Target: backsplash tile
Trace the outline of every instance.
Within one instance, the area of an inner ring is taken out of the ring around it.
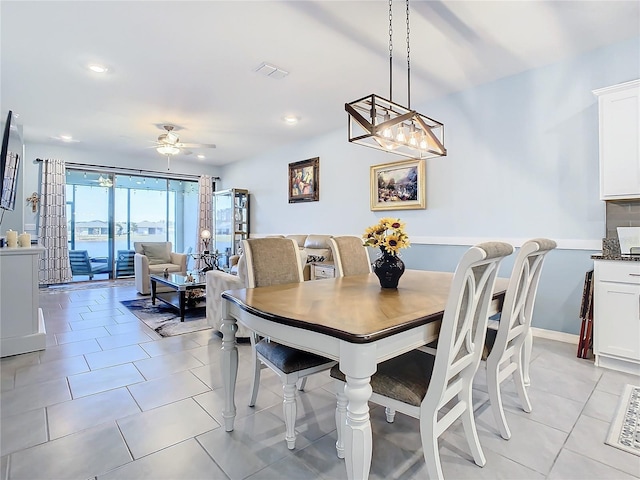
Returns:
[[[640,200],[620,200],[618,201],[606,201],[606,237],[617,238],[617,227],[640,227]]]

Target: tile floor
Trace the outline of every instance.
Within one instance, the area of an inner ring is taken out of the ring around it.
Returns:
[[[249,391],[249,347],[241,344],[235,431],[227,434],[222,426],[223,391],[219,365],[220,339],[207,331],[161,339],[118,302],[137,296],[132,286],[39,294],[45,318],[49,346],[43,351],[1,359],[1,377],[0,410],[1,415],[0,450],[2,479],[260,479],[346,479],[344,464],[335,456],[334,398],[331,381],[325,373],[309,379],[307,390],[298,396],[297,448],[291,452],[285,447],[281,405],[281,388],[278,378],[265,369],[256,408],[246,407]],[[513,385],[506,385],[505,401],[512,438],[508,442],[499,437],[488,403],[482,365],[478,373],[474,398],[478,428],[487,463],[482,469],[472,462],[460,425],[456,425],[439,440],[445,477],[452,479],[547,479],[640,479],[640,458],[603,444],[624,383],[640,384],[640,377],[596,368],[591,361],[575,358],[575,345],[535,338],[529,390],[534,409],[529,415],[518,408]],[[427,478],[417,421],[398,414],[394,424],[386,424],[382,408],[373,406],[371,412],[374,440],[371,478]]]

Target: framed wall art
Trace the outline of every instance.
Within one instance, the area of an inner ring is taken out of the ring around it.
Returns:
[[[385,210],[418,209],[426,209],[425,176],[425,161],[418,159],[370,166],[370,207],[372,211]]]
[[[289,172],[289,181],[288,185],[289,191],[289,203],[295,203],[317,201],[319,200],[319,157],[296,162],[290,163],[288,168]]]

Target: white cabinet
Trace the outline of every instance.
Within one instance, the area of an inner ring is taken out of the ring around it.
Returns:
[[[0,356],[4,357],[44,349],[46,345],[46,335],[42,311],[39,306],[38,268],[39,256],[45,249],[38,247],[29,248],[0,248],[0,255]]]
[[[632,261],[618,261],[596,260],[594,271],[594,352],[596,365],[637,374],[640,374],[640,262]]]
[[[607,200],[640,198],[640,80],[633,81],[596,90],[592,93],[598,96],[599,114],[600,193],[600,199]]]
[[[311,263],[311,279],[314,280],[329,278],[335,278],[335,265],[333,264]]]

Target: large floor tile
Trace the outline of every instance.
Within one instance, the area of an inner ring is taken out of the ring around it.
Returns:
[[[51,405],[71,399],[71,395],[66,378],[61,378],[49,381],[12,389],[8,391],[4,391],[0,393],[0,413],[2,417],[9,416]]]
[[[4,456],[10,453],[36,445],[47,441],[47,426],[46,413],[44,408],[39,408],[8,417],[3,417],[0,426],[0,455]]]
[[[548,477],[549,480],[601,480],[606,479],[627,480],[631,480],[639,478],[607,465],[599,462],[587,456],[565,449],[560,452],[560,453]]]
[[[57,404],[47,408],[50,439],[62,437],[106,422],[110,422],[140,412],[140,409],[126,388],[120,388]]]
[[[212,418],[192,399],[186,399],[171,404],[123,418],[117,421],[129,448],[135,460],[209,431],[220,430],[220,425]]]
[[[626,384],[632,384],[630,385],[640,386],[640,376],[608,369],[601,369],[603,374],[596,388],[598,390],[602,390],[615,395],[621,395]]]
[[[24,367],[16,371],[15,378],[15,386],[18,387],[45,381],[89,371],[89,368],[83,356],[76,356],[54,360],[36,365]]]
[[[141,480],[145,479],[154,480],[199,479],[223,479],[227,477],[195,439],[190,439],[134,461],[105,474],[98,476],[98,480]]]
[[[43,363],[63,358],[81,355],[88,353],[101,351],[101,348],[95,339],[88,339],[88,340],[47,347],[46,349],[39,352],[41,364]]]
[[[180,352],[149,358],[144,352],[146,359],[134,362],[135,365],[147,380],[170,375],[174,373],[199,367],[201,367],[203,364],[188,352]]]
[[[59,333],[55,334],[58,344],[63,344],[75,342],[96,338],[105,337],[110,335],[108,331],[103,327],[97,327],[82,330]]]
[[[585,402],[591,394],[599,380],[594,377],[599,377],[597,372],[590,379],[585,376],[574,376],[560,372],[560,371],[548,368],[546,366],[532,362],[530,368],[531,385],[539,390],[574,400]]]
[[[116,425],[112,423],[99,426],[40,445],[11,454],[10,460],[9,475],[9,480],[30,480],[43,479],[68,480],[88,479],[94,477],[131,461],[131,457],[123,439]]]
[[[238,419],[272,407],[282,405],[283,398],[282,395],[278,395],[267,389],[260,389],[255,406],[251,407],[248,405],[251,391],[249,379],[237,382],[235,394],[236,419]],[[197,402],[214,418],[223,425],[224,421],[222,415],[222,411],[225,405],[225,395],[224,388],[219,388],[194,397]]]
[[[189,371],[182,372],[129,386],[129,390],[142,410],[148,410],[180,400],[198,395],[203,393],[209,391],[209,388]]]
[[[94,370],[111,366],[118,365],[148,358],[147,353],[137,344],[91,353],[85,354],[86,360],[91,370]]]
[[[281,435],[276,434],[282,432],[283,424],[280,418],[266,411],[236,420],[233,432],[226,432],[224,428],[215,429],[196,438],[209,454],[223,470],[227,476],[233,480],[245,478],[282,459],[292,454],[288,449]]]
[[[632,475],[640,476],[640,457],[634,455],[604,443],[611,424],[588,416],[582,416],[571,433],[566,443],[566,449],[578,453],[595,461],[600,462]]]
[[[506,411],[506,418],[513,437],[507,441],[502,438],[496,428],[494,419],[488,404],[476,412],[476,423],[482,448],[491,450],[518,463],[534,470],[544,475],[548,474],[558,453],[562,447],[568,435],[567,433],[522,416]],[[456,434],[464,436],[461,422],[455,428]]]
[[[582,413],[584,415],[602,420],[606,422],[611,422],[615,414],[620,399],[620,395],[611,394],[603,390],[596,389],[592,394],[587,403]]]
[[[114,366],[68,377],[70,387],[74,398],[77,398],[145,381],[143,377],[133,364],[127,364]]]
[[[164,338],[154,342],[141,345],[150,356],[156,356],[183,351],[199,347],[200,345],[191,340],[185,339],[180,335],[177,336]]]
[[[130,345],[139,344],[152,341],[153,339],[148,335],[142,331],[136,331],[136,332],[113,335],[97,338],[97,340],[103,350],[107,350]]]

